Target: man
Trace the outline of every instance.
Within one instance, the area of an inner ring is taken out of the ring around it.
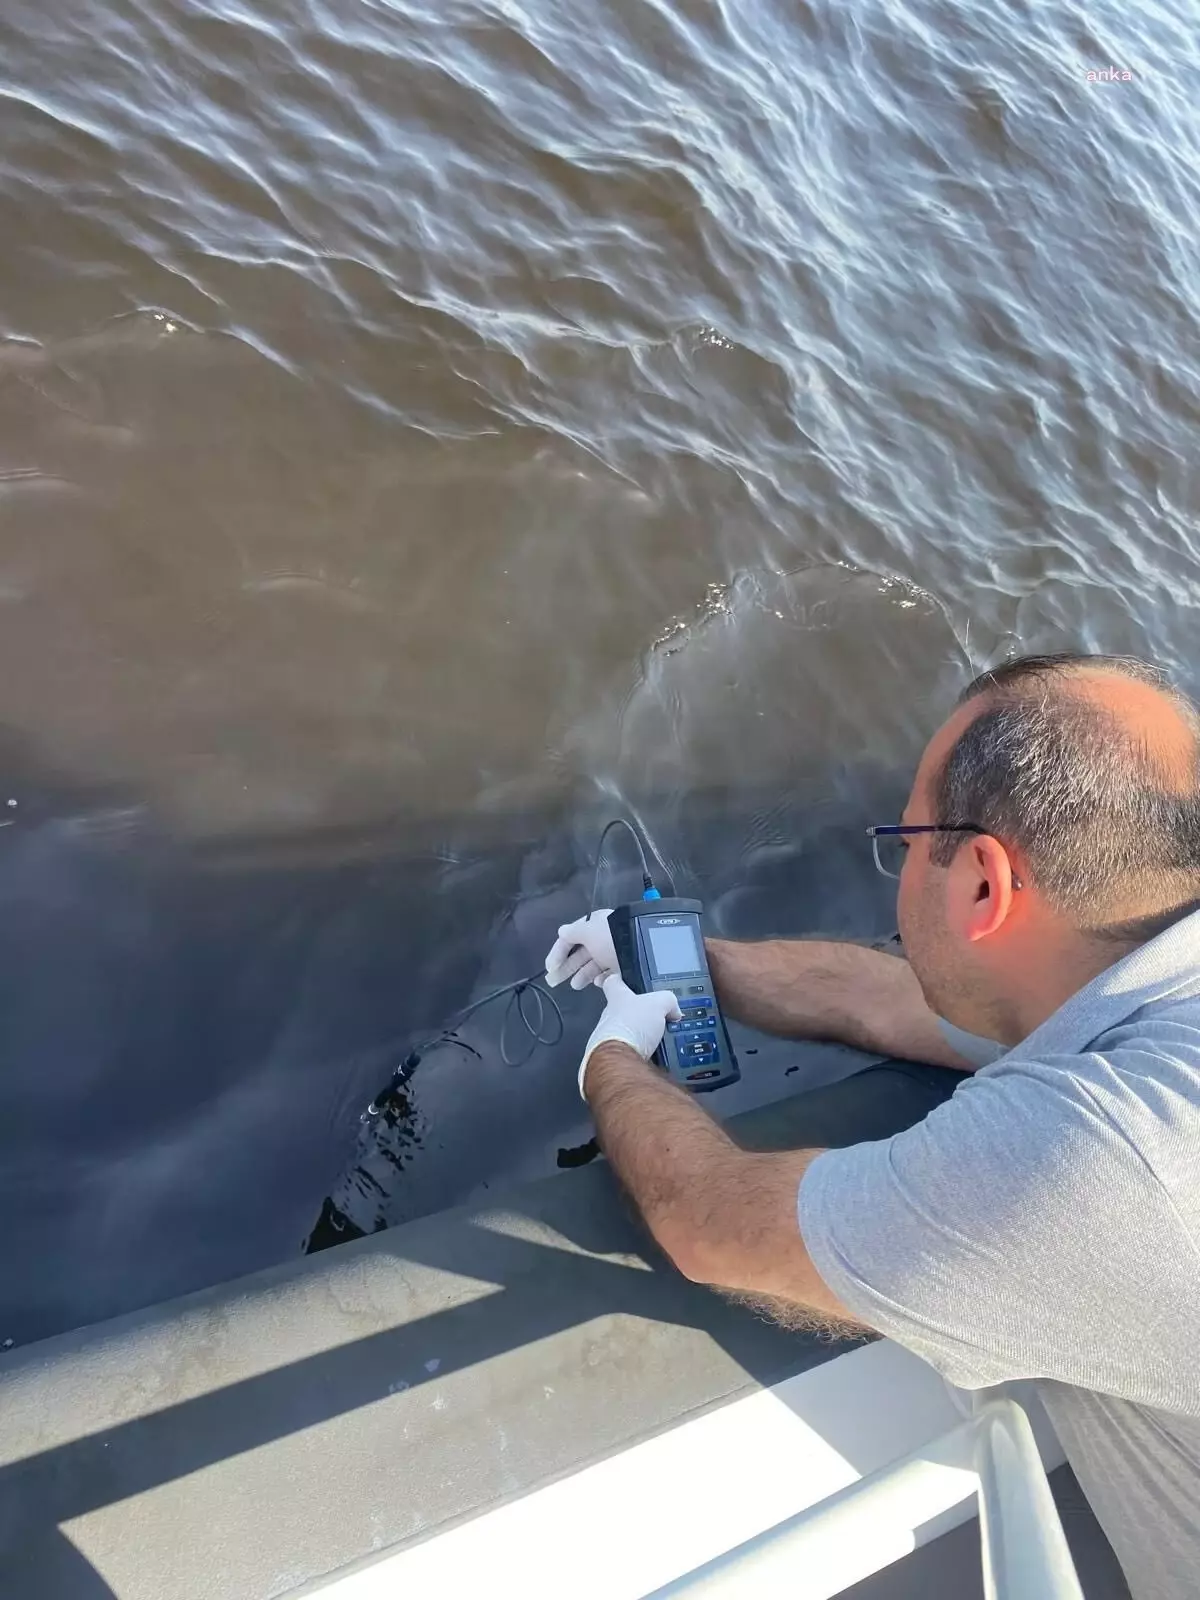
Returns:
[[[973,682],[924,754],[898,831],[905,849],[897,913],[905,959],[846,943],[709,941],[710,962],[724,1008],[742,1021],[785,1036],[832,1038],[933,1067],[969,1069],[964,1040],[997,1040],[993,1064],[956,1073],[923,1120],[847,1149],[742,1150],[694,1101],[645,1065],[677,1010],[671,994],[633,995],[617,976],[606,912],[564,928],[547,962],[550,982],[602,980],[607,1003],[579,1071],[605,1153],[664,1249],[688,1277],[892,1336],[966,1389],[1034,1377],[1074,1470],[1121,1562],[1135,1600],[1182,1600],[1200,1587],[1200,851],[1200,715],[1155,669],[1121,658],[1065,656],[1020,659]]]

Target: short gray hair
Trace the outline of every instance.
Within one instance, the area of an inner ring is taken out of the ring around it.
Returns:
[[[983,697],[987,703],[954,744],[934,782],[935,819],[943,824],[974,825],[1020,852],[1032,880],[1055,908],[1077,920],[1079,927],[1117,937],[1150,936],[1150,924],[1112,923],[1123,906],[1168,911],[1200,899],[1200,715],[1193,704],[1158,668],[1132,658],[1067,653],[1021,657],[976,678],[959,697],[959,705]],[[1175,790],[1145,744],[1107,708],[1073,689],[1070,680],[1081,667],[1113,672],[1158,688],[1175,706],[1192,737],[1191,782]],[[961,833],[933,837],[932,860],[945,867],[966,841]]]

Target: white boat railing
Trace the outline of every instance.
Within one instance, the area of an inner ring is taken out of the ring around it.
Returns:
[[[787,1600],[829,1600],[863,1576],[862,1543],[891,1542],[893,1560],[907,1552],[895,1533],[919,1525],[932,1481],[949,1468],[973,1474],[977,1481],[984,1594],[987,1600],[1083,1600],[1083,1594],[1026,1412],[1010,1395],[983,1396],[973,1416],[945,1434],[659,1590],[652,1600],[678,1596],[693,1600],[732,1595],[759,1600],[787,1596]]]

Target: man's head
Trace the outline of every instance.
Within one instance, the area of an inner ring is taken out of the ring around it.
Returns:
[[[906,952],[931,1007],[968,1030],[1013,1043],[1092,976],[1200,902],[1200,714],[1158,671],[1140,661],[1102,656],[1063,655],[1020,658],[971,682],[922,758],[903,820],[979,829],[910,836],[900,887],[899,921]]]

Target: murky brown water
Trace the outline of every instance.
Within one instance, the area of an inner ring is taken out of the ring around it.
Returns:
[[[436,1028],[474,989],[532,968],[556,922],[582,904],[598,824],[624,809],[731,933],[886,928],[890,911],[857,830],[893,813],[922,739],[966,670],[1012,648],[1075,645],[1151,651],[1195,685],[1200,155],[1197,30],[1163,7],[748,0],[480,0],[9,3],[0,22],[0,690],[0,1154],[0,1337],[31,1338],[294,1254],[353,1153],[358,1111],[404,1041]],[[415,1090],[416,1143],[384,1195],[344,1179],[338,1191],[365,1227],[447,1203],[587,1136],[568,1059],[591,1014],[577,1004],[564,1053],[511,1074],[486,1055],[431,1057]],[[1134,72],[1130,82],[1087,82],[1109,65]]]

